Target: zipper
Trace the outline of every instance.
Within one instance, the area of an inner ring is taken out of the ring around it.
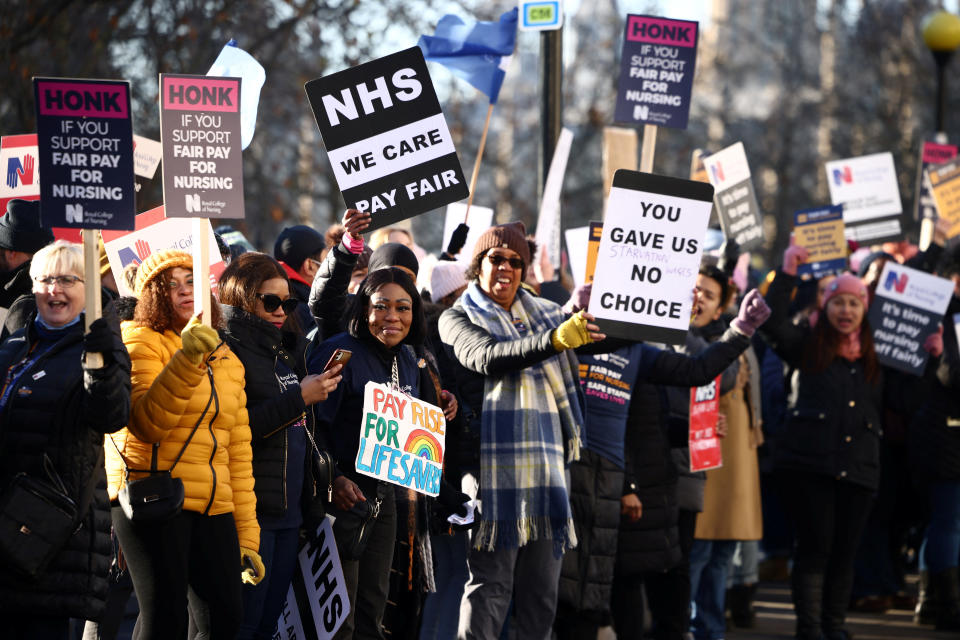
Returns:
[[[209,512],[214,502],[217,485],[217,477],[215,468],[213,464],[217,449],[218,443],[213,427],[213,424],[219,414],[219,399],[215,390],[212,368],[208,362],[207,367],[207,373],[212,394],[214,398],[215,410],[214,414],[208,423],[208,429],[211,435],[213,442],[213,448],[208,462],[212,475],[212,487],[209,501],[202,515],[209,515]]]
[[[287,475],[288,453],[288,435],[286,431],[283,432],[283,457],[282,480],[282,507],[285,512],[288,504],[287,487]]]

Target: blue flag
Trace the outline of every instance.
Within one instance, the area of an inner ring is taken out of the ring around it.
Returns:
[[[498,22],[465,21],[457,16],[449,14],[440,18],[434,36],[421,36],[418,44],[423,51],[425,58],[442,64],[488,96],[491,104],[496,103],[505,74],[502,63],[503,57],[511,55],[515,46],[518,17],[518,9],[514,8],[501,16]]]
[[[241,148],[246,149],[251,141],[255,130],[259,99],[261,89],[265,81],[265,70],[251,55],[238,47],[235,40],[231,39],[224,47],[206,75],[210,76],[231,77],[238,77],[242,79],[241,86]]]

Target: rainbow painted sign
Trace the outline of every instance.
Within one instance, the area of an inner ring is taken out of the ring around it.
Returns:
[[[441,408],[378,383],[368,382],[365,387],[363,414],[358,451],[355,467],[358,472],[432,496],[439,494],[444,454],[446,421]]]

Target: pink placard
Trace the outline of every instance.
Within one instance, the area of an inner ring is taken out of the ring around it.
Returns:
[[[697,38],[697,22],[672,20],[632,15],[628,19],[627,39],[632,41],[691,48],[696,46]]]
[[[129,106],[125,83],[83,82],[38,81],[39,104],[37,106],[39,114],[46,115],[103,118],[128,118]]]
[[[240,81],[236,79],[227,79],[196,77],[181,77],[164,75],[163,80],[162,96],[164,108],[172,110],[228,112],[238,112],[240,108]]]

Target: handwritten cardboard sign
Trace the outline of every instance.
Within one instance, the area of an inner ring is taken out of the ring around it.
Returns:
[[[843,271],[847,262],[847,242],[844,234],[843,211],[842,205],[797,210],[794,215],[794,236],[796,244],[807,249],[809,259],[798,267],[798,275],[808,274],[815,278],[820,278],[826,275]]]
[[[686,128],[689,115],[698,37],[698,22],[668,19],[647,15],[627,15],[614,120],[619,123],[643,123],[682,129]]]
[[[888,261],[882,271],[868,315],[878,360],[883,364],[914,375],[922,375],[929,355],[923,347],[926,338],[936,330],[946,311],[954,290],[953,281],[938,277]]]
[[[36,103],[39,170],[45,175],[40,187],[41,215],[44,227],[106,229],[132,229],[134,225],[135,195],[133,156],[133,137],[130,113],[130,82],[53,78],[33,78]]]
[[[589,308],[602,330],[609,335],[634,340],[647,340],[677,344],[684,343],[689,326],[692,303],[692,293],[700,264],[714,190],[710,184],[650,174],[620,170],[615,175],[606,209]]]
[[[446,421],[441,408],[372,381],[365,385],[363,416],[358,452],[355,467],[357,472],[432,496],[438,496],[444,456]]]
[[[466,198],[469,194],[458,157],[420,48],[413,47],[370,62],[307,82],[305,89],[319,127],[333,171],[347,206],[371,213],[370,231]]]
[[[689,438],[690,472],[702,471],[722,466],[722,457],[720,441],[716,433],[716,428],[719,415],[719,406],[721,375],[707,385],[691,389],[689,415]]]

